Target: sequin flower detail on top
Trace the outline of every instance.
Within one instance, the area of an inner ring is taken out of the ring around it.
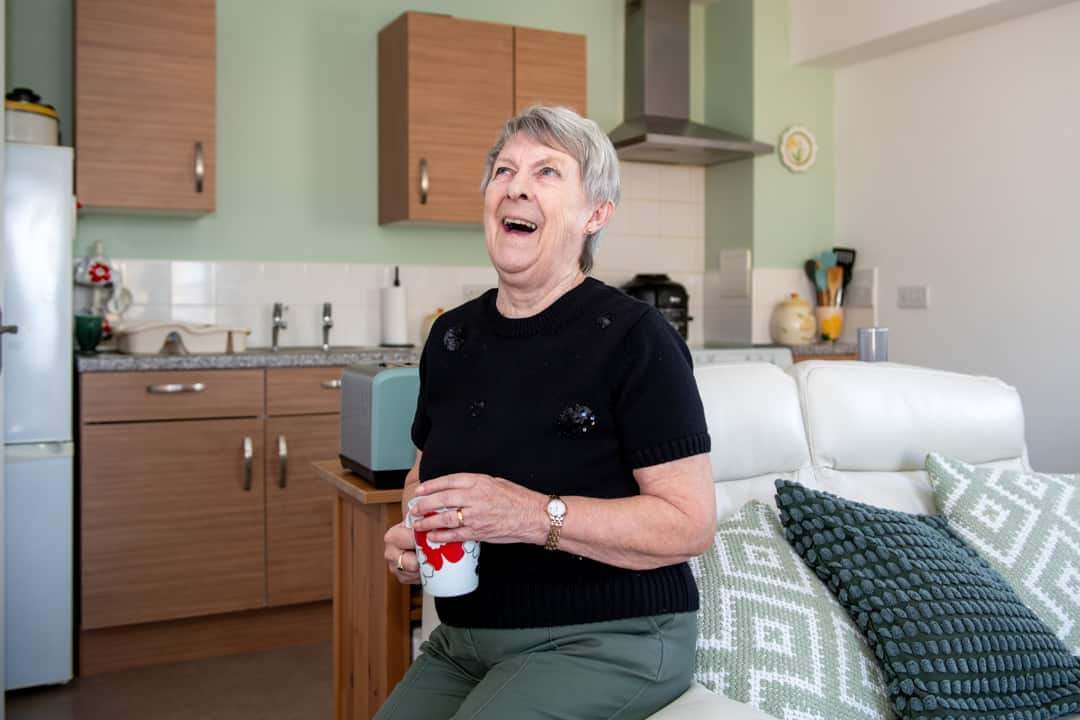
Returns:
[[[593,410],[584,404],[571,404],[562,410],[557,420],[557,424],[559,435],[566,438],[578,437],[585,434],[596,425],[596,416]]]
[[[601,329],[605,329],[611,326],[614,321],[614,313],[606,312],[597,317],[596,322],[597,326]]]
[[[467,411],[468,416],[472,418],[477,418],[481,416],[486,406],[485,400],[477,400],[470,404]]]
[[[464,326],[459,324],[451,327],[446,331],[443,337],[443,344],[446,350],[452,352],[461,349],[465,342],[466,338],[466,334]]]

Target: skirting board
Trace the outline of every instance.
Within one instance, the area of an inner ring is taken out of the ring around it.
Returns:
[[[247,653],[329,641],[332,637],[332,601],[311,603],[163,622],[81,631],[78,675],[83,676],[145,666]]]

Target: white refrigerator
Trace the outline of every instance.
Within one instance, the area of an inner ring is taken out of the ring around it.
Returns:
[[[5,145],[3,255],[4,265],[3,324],[18,326],[17,334],[4,336],[0,358],[4,388],[4,459],[5,689],[66,682],[73,676],[74,570],[73,393],[72,247],[75,225],[75,202],[73,194],[73,150],[65,147],[9,143]]]

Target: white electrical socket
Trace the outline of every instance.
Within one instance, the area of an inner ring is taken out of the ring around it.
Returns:
[[[870,286],[851,284],[845,291],[844,303],[846,307],[859,308],[873,308],[873,292]]]
[[[924,285],[917,286],[902,286],[897,288],[897,307],[904,309],[925,309],[929,307],[929,287]]]
[[[853,269],[851,283],[844,290],[844,306],[851,308],[873,309],[876,305],[877,299],[878,273],[876,267]]]

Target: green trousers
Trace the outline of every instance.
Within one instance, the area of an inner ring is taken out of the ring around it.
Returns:
[[[585,624],[531,629],[469,629],[439,626],[421,648],[422,652],[374,718],[377,720],[591,720],[626,720],[646,718],[682,694],[691,684],[696,638],[696,612]]]

